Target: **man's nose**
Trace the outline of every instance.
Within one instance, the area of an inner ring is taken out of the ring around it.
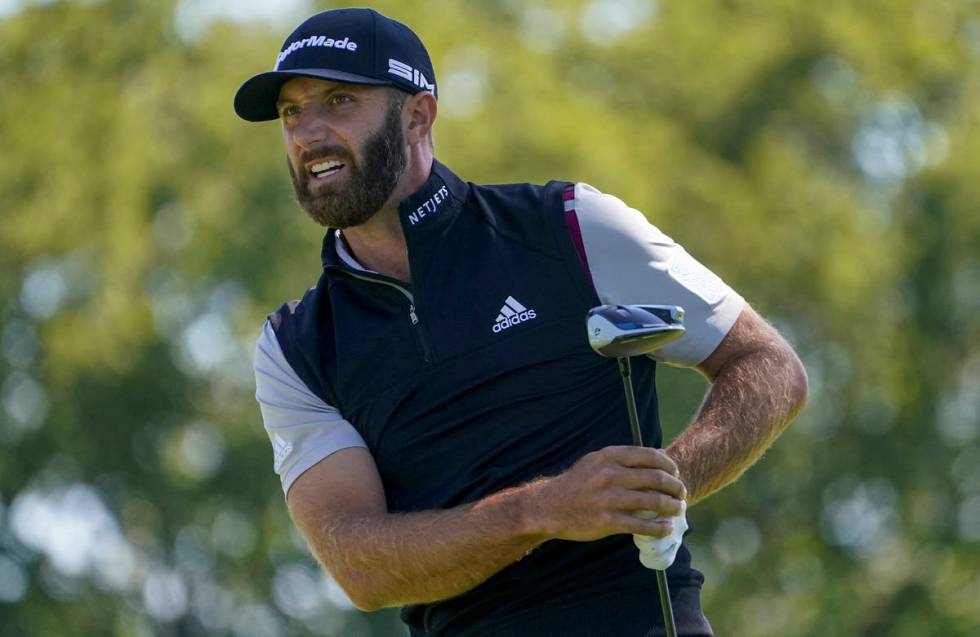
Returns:
[[[319,105],[310,105],[301,112],[296,126],[294,130],[294,138],[297,144],[304,148],[310,148],[324,143],[332,138],[333,134],[330,120]]]

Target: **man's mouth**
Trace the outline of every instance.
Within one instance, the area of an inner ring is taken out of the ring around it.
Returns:
[[[311,176],[315,179],[324,179],[334,175],[341,171],[345,166],[345,164],[336,160],[328,160],[311,164],[308,169]]]

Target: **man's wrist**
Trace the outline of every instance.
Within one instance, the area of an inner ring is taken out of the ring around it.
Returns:
[[[688,461],[688,455],[682,446],[684,442],[682,438],[678,438],[664,449],[664,452],[673,460],[677,467],[678,471],[678,477],[684,485],[686,493],[685,501],[689,507],[696,499],[696,485],[691,483],[690,467]]]
[[[537,478],[514,489],[509,493],[518,522],[518,533],[521,538],[538,544],[551,538],[556,535],[555,523],[547,513],[547,509],[545,505],[549,478]]]

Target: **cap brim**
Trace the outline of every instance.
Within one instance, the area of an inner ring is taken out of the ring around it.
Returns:
[[[318,69],[294,69],[286,71],[272,71],[259,74],[244,82],[235,95],[234,102],[234,110],[242,119],[255,122],[273,120],[279,117],[276,105],[282,85],[291,79],[297,77],[308,77],[357,84],[380,85],[394,85],[389,81],[340,71],[316,68]]]

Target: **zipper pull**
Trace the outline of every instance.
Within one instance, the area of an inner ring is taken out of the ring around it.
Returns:
[[[419,320],[416,314],[414,304],[411,304],[409,310],[410,318],[413,325],[418,325]]]

